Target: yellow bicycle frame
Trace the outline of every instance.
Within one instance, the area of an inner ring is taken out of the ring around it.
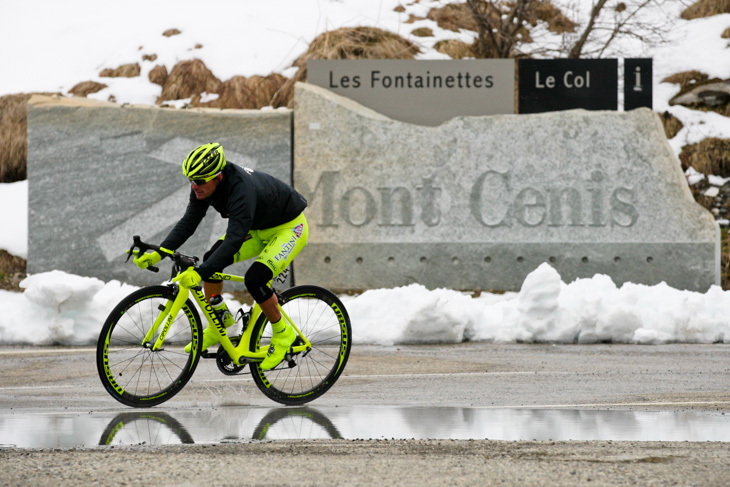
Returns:
[[[207,320],[209,328],[219,335],[220,344],[226,351],[235,365],[243,365],[247,363],[261,362],[267,354],[267,349],[259,349],[253,352],[248,350],[254,325],[262,314],[260,306],[256,302],[251,311],[249,322],[237,346],[234,346],[227,334],[225,326],[221,323],[212,307],[208,302],[200,286],[189,288],[178,285],[178,293],[174,300],[167,302],[143,340],[142,345],[155,351],[161,348],[168,332],[178,314],[187,301],[191,292]],[[279,308],[283,317],[289,325],[291,325],[304,344],[290,347],[290,353],[298,353],[307,351],[312,347],[310,342],[279,304]],[[244,277],[221,273],[216,273],[210,278],[224,281],[245,282]],[[162,329],[158,335],[158,330],[163,323]],[[157,333],[157,337],[152,345],[152,341]]]

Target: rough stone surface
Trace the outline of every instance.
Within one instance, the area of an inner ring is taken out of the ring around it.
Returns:
[[[189,196],[189,185],[179,169],[186,154],[199,144],[216,141],[224,146],[228,161],[267,172],[285,181],[291,181],[291,111],[204,110],[177,110],[148,107],[122,106],[79,98],[65,99],[35,96],[29,100],[28,132],[29,228],[28,271],[32,274],[57,269],[80,275],[97,277],[105,281],[116,279],[136,285],[159,283],[169,277],[169,261],[163,261],[161,273],[142,272],[131,263],[123,264],[133,235],[139,235],[146,241],[158,244],[184,212]],[[211,209],[197,232],[180,250],[201,257],[213,242],[225,233],[227,222]],[[229,267],[230,272],[244,272],[246,263]]]
[[[435,128],[395,121],[319,87],[300,83],[295,87],[294,186],[309,199],[310,244],[298,258],[297,279],[336,288],[362,289],[420,283],[430,287],[518,290],[526,275],[543,262],[551,262],[566,282],[600,273],[609,274],[617,285],[628,281],[652,285],[664,281],[676,288],[702,291],[719,282],[719,231],[710,213],[695,203],[657,116],[647,108],[624,112],[593,112],[578,110],[530,115],[507,115],[456,118]]]

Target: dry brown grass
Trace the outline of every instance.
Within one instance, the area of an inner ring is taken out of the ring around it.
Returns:
[[[0,182],[5,183],[25,180],[27,176],[26,168],[27,150],[27,101],[31,95],[26,94],[0,96]]]
[[[434,34],[432,29],[427,27],[422,27],[420,28],[415,29],[410,33],[413,35],[417,37],[432,37]]]
[[[664,82],[680,85],[680,90],[676,96],[687,92],[699,85],[708,81],[709,77],[708,75],[699,71],[694,70],[677,73],[669,76],[661,80]]]
[[[421,51],[416,45],[394,33],[372,27],[356,27],[352,28],[341,28],[321,34],[314,39],[306,52],[297,59],[293,65],[299,68],[295,76],[284,84],[274,97],[274,106],[293,106],[293,89],[296,82],[306,80],[306,64],[308,60],[323,59],[412,59]]]
[[[414,22],[422,20],[425,20],[425,17],[423,17],[417,16],[413,14],[409,14],[409,18],[405,21],[402,23],[409,24],[414,23]]]
[[[550,31],[558,34],[565,33],[575,33],[578,25],[563,14],[559,8],[552,4],[550,0],[546,0],[538,3],[532,14],[528,20],[535,26],[534,19],[537,19],[547,23]]]
[[[92,81],[86,81],[77,84],[68,91],[75,96],[86,97],[90,94],[98,92],[107,87],[108,85]]]
[[[681,121],[669,112],[665,111],[664,113],[660,114],[660,118],[662,122],[665,134],[667,139],[671,139],[676,136],[679,131],[684,127]]]
[[[205,107],[220,108],[253,109],[259,109],[266,106],[276,106],[274,98],[277,92],[280,90],[287,80],[285,77],[279,74],[272,74],[266,77],[258,76],[252,76],[248,78],[241,76],[236,76],[224,82],[218,99],[200,105]]]
[[[172,36],[181,34],[181,31],[176,28],[170,28],[172,29],[168,29],[163,32],[162,35],[166,37],[172,37]]]
[[[7,251],[0,249],[0,289],[18,292],[23,291],[19,286],[20,281],[26,277],[26,261],[19,257],[11,255]]]
[[[715,205],[716,198],[712,197],[705,196],[704,192],[711,187],[707,179],[703,179],[698,182],[694,184],[689,187],[695,201],[709,211],[712,211]]]
[[[164,87],[169,75],[167,69],[164,65],[157,65],[148,73],[148,78],[151,82],[159,85]]]
[[[681,17],[686,20],[708,17],[721,14],[730,13],[730,0],[699,0],[682,12]]]
[[[108,68],[101,71],[99,75],[101,77],[125,77],[130,78],[139,76],[141,72],[141,68],[139,64],[136,63],[132,64],[128,64],[122,65],[114,69]]]
[[[730,38],[730,27],[729,27],[725,29],[721,35],[721,38],[726,39]]]
[[[691,166],[697,171],[704,174],[709,174],[724,177],[730,177],[730,139],[708,138],[697,143],[684,146],[679,156],[684,171]]]
[[[212,73],[201,60],[197,59],[186,61],[182,61],[175,65],[169,75],[165,83],[160,97],[158,98],[157,103],[160,104],[165,101],[182,99],[195,97],[204,92],[209,93],[220,93],[223,83],[217,78]]]
[[[459,59],[467,57],[474,57],[474,53],[472,52],[471,45],[459,40],[451,39],[439,41],[433,46],[437,51],[447,55],[454,59]]]
[[[697,71],[688,71],[672,75],[663,79],[662,82],[667,82],[680,85],[680,89],[670,101],[670,105],[679,97],[702,86],[725,81],[729,81],[715,78],[710,78],[707,74]],[[724,116],[730,117],[730,103],[718,105],[709,106],[703,103],[697,103],[693,104],[681,103],[689,108],[702,111],[712,111]]]
[[[477,17],[468,3],[450,4],[440,8],[432,8],[426,16],[431,20],[436,21],[440,28],[456,31],[463,29],[478,32],[481,24],[487,33],[492,28],[503,29],[501,35],[502,39],[513,39],[512,45],[532,42],[528,25],[534,27],[541,21],[546,23],[550,31],[557,33],[575,32],[577,25],[567,17],[549,0],[538,0],[533,4],[533,8],[527,12],[525,19],[528,23],[514,32],[510,26],[504,25],[503,12],[492,3],[480,3],[482,10],[477,16],[482,16],[478,22]],[[481,58],[492,58],[501,57],[505,55],[499,47],[494,45],[494,39],[490,36],[481,34],[470,47],[470,56]],[[466,55],[464,49],[454,49],[462,58]],[[443,46],[444,51],[452,49],[456,46]]]
[[[467,3],[449,4],[440,8],[432,8],[427,15],[428,19],[436,22],[440,28],[456,32],[462,29],[474,31],[478,31],[478,26],[471,10]]]
[[[429,11],[427,18],[436,22],[441,28],[457,32],[461,29],[478,31],[478,25],[470,8],[466,2],[459,4],[449,4],[440,8],[434,8]],[[575,32],[578,25],[564,15],[560,9],[549,0],[542,0],[535,3],[533,9],[529,12],[525,19],[534,27],[539,20],[548,24],[548,29],[555,33]],[[493,25],[499,25],[501,13],[491,6],[488,10]],[[525,42],[529,42],[529,32],[527,30],[520,32],[525,40]]]

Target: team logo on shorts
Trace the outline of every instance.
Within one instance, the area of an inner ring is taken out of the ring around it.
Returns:
[[[301,237],[301,236],[303,232],[303,224],[300,224],[295,227],[294,227],[293,231],[297,238]]]

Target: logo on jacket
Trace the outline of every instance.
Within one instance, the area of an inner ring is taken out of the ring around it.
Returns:
[[[300,224],[295,227],[294,227],[293,231],[297,238],[301,237],[301,236],[303,232],[303,224]]]

